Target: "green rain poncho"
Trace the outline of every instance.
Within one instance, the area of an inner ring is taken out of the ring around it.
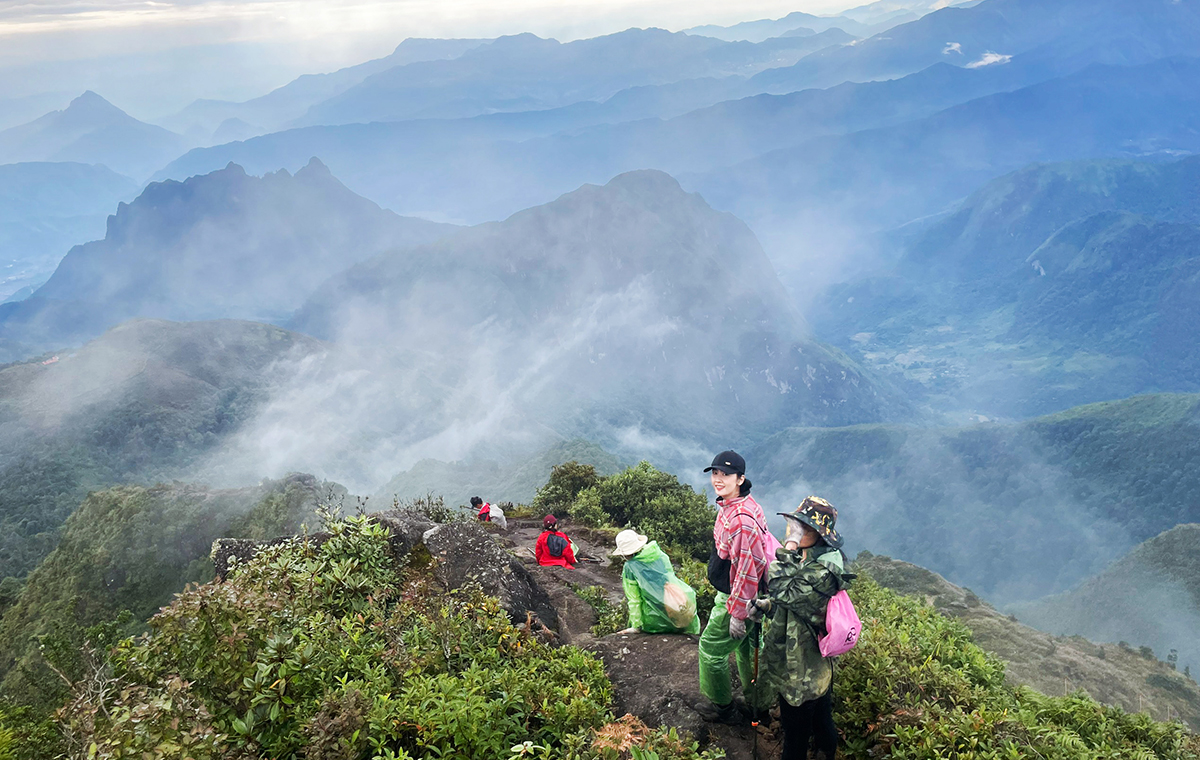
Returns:
[[[675,576],[669,558],[658,546],[656,542],[651,541],[635,555],[626,560],[622,574],[623,587],[629,610],[630,626],[648,633],[699,633],[700,625],[696,610],[695,590]]]

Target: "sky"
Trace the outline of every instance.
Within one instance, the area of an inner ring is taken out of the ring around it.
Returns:
[[[747,0],[736,5],[720,0],[576,0],[570,3],[541,0],[387,0],[0,0],[0,109],[19,107],[11,100],[55,93],[62,99],[91,88],[142,119],[166,116],[197,98],[242,100],[260,95],[304,73],[328,71],[388,54],[406,37],[490,37],[528,31],[566,41],[632,28],[653,26],[676,30],[696,25],[780,17],[794,10],[829,14],[858,3],[841,0]]]

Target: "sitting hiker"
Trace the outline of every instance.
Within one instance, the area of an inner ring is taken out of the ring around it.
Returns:
[[[557,529],[557,518],[552,514],[547,514],[543,520],[543,531],[538,537],[535,548],[535,555],[540,566],[560,566],[568,568],[573,568],[577,561],[575,555],[574,546],[568,537]]]
[[[477,496],[473,496],[470,500],[472,507],[478,508],[477,517],[477,521],[493,522],[497,523],[501,529],[507,530],[507,523],[505,515],[503,511],[499,506],[490,504],[483,501],[481,497]]]
[[[761,679],[763,688],[779,696],[780,718],[784,733],[782,760],[807,760],[811,738],[818,758],[835,758],[838,736],[832,713],[832,661],[822,654],[820,639],[826,635],[826,616],[830,599],[845,587],[854,576],[845,572],[841,537],[835,529],[837,510],[824,499],[810,495],[794,512],[786,513],[787,530],[784,548],[778,550],[768,574],[768,597],[755,599],[756,615],[764,613],[771,619],[765,628]]]
[[[697,634],[700,630],[694,590],[675,576],[669,557],[652,541],[633,530],[625,529],[616,536],[616,548],[610,555],[625,558],[622,581],[629,612],[630,627],[620,632],[673,633]]]

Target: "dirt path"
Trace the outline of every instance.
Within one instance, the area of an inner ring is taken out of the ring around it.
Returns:
[[[705,723],[692,707],[703,699],[698,690],[697,637],[683,635],[615,634],[596,639],[589,631],[596,621],[594,610],[576,594],[573,587],[602,586],[613,604],[624,604],[619,565],[610,561],[611,539],[585,528],[572,526],[569,520],[560,521],[560,529],[576,543],[579,562],[575,569],[537,566],[533,549],[541,531],[541,520],[508,518],[508,530],[497,532],[498,537],[526,566],[549,595],[559,613],[561,642],[573,644],[597,654],[603,661],[613,685],[615,714],[630,712],[650,725],[670,725],[689,731],[699,740],[711,742],[725,749],[728,760],[753,760],[755,731],[748,725],[733,727]],[[779,751],[774,737],[765,726],[771,719],[764,714],[757,755],[760,760],[779,758]]]

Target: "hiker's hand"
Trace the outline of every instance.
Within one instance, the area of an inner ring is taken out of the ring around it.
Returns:
[[[756,622],[760,621],[764,615],[769,613],[771,609],[771,601],[767,598],[760,597],[753,600],[751,608],[748,617],[751,621]]]
[[[729,624],[729,633],[731,638],[735,640],[741,640],[747,635],[746,625],[746,621],[741,619],[731,617]]]
[[[617,632],[619,634],[628,634],[639,633],[640,629],[636,627],[631,627],[624,629]]]

